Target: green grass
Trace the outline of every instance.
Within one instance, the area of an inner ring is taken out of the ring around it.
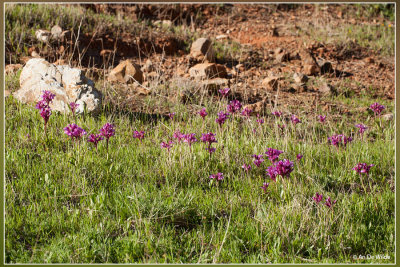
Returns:
[[[367,111],[363,115],[369,128],[363,140],[357,135],[352,118],[344,117],[338,121],[332,119],[335,114],[328,114],[328,124],[322,125],[313,118],[299,117],[304,122],[293,128],[290,124],[282,134],[278,128],[274,118],[266,117],[266,123],[259,127],[252,117],[249,122],[240,118],[230,119],[219,130],[215,122],[217,112],[225,107],[224,103],[208,97],[205,106],[209,114],[204,123],[200,117],[183,105],[177,104],[171,111],[177,111],[176,120],[155,119],[145,114],[103,112],[97,117],[77,116],[77,124],[91,133],[96,133],[106,121],[116,124],[116,135],[110,139],[109,152],[101,142],[97,151],[87,141],[73,142],[63,132],[63,128],[74,121],[71,116],[54,113],[50,118],[47,138],[43,132],[43,122],[34,106],[20,104],[10,96],[6,101],[5,165],[6,180],[5,193],[6,263],[47,262],[80,263],[103,262],[173,263],[226,263],[243,262],[250,263],[353,262],[353,255],[390,255],[390,260],[361,260],[357,262],[394,262],[394,121],[376,121]],[[264,169],[271,164],[266,160],[260,168],[255,168],[250,155],[264,153],[269,146],[285,151],[280,157],[295,161],[297,153],[302,153],[305,157],[297,163],[289,179],[271,182],[266,195],[260,187],[267,180]],[[169,140],[176,129],[186,133],[196,133],[198,140],[202,132],[215,132],[217,136],[216,152],[210,157],[202,143],[195,143],[190,150],[187,144],[175,144],[170,153],[160,147],[160,142]],[[327,137],[337,133],[352,134],[355,140],[346,148],[335,149],[327,143]],[[351,170],[358,162],[374,163],[370,176],[362,178],[365,188],[361,186],[360,177]],[[311,198],[317,192],[338,201],[332,210],[321,204],[316,205]],[[376,100],[367,97],[359,100],[353,97],[347,105],[367,106]],[[132,130],[145,130],[146,134],[143,144],[132,138]],[[225,178],[221,183],[211,183],[208,176],[221,171]],[[253,164],[253,169],[247,174],[240,168],[244,162]],[[395,108],[392,102],[385,102],[389,113]],[[9,78],[6,87],[12,86],[14,79]],[[335,101],[346,101],[339,97]]]

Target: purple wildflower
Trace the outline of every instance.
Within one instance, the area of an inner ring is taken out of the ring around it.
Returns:
[[[135,138],[139,139],[140,142],[142,142],[142,140],[144,137],[145,132],[143,131],[136,131],[136,129],[133,133],[133,138]]]
[[[76,139],[80,138],[87,133],[86,132],[86,131],[75,124],[69,124],[68,126],[64,128],[64,133],[71,137]]]
[[[89,135],[89,136],[87,141],[93,143],[95,146],[97,151],[97,146],[98,142],[104,139],[101,135],[102,134],[93,134]]]
[[[216,149],[211,147],[212,143],[217,143],[216,139],[215,138],[215,134],[210,132],[209,133],[203,134],[202,135],[200,139],[203,143],[207,143],[208,147],[205,149],[209,151],[210,155],[215,152]]]
[[[54,94],[49,91],[44,91],[43,95],[42,96],[42,100],[46,102],[48,104],[54,99],[55,95],[56,94]]]
[[[302,122],[300,120],[297,116],[294,115],[292,115],[291,118],[292,123],[295,125]]]
[[[171,120],[173,120],[174,116],[175,116],[175,112],[171,112],[173,113],[169,113],[168,115]]]
[[[78,108],[79,104],[75,103],[76,102],[71,102],[69,105],[70,108],[72,113],[73,113],[73,116],[75,116],[76,109]]]
[[[263,154],[257,155],[256,154],[251,156],[256,159],[254,160],[253,164],[254,163],[258,168],[264,160],[263,158]]]
[[[274,116],[279,118],[280,116],[281,118],[282,112],[280,111],[275,111],[271,113],[274,115]]]
[[[223,174],[224,173],[216,173],[218,174],[213,174],[208,177],[211,179],[217,179],[215,180],[220,181],[224,179]]]
[[[209,114],[207,113],[205,108],[203,108],[203,110],[202,108],[198,114],[203,118],[204,121],[204,118]]]
[[[227,108],[228,112],[232,113],[232,114],[237,112],[238,110],[239,112],[242,107],[242,106],[240,102],[241,101],[236,100],[232,100],[231,102],[230,100],[230,104],[228,104]]]
[[[202,142],[207,143],[210,145],[213,143],[217,143],[215,136],[215,134],[211,132],[208,132],[210,133],[202,134],[202,137],[200,139]]]
[[[210,155],[216,151],[216,148],[213,147],[209,147],[205,149],[208,151],[209,151]]]
[[[183,140],[185,136],[185,134],[181,133],[179,130],[177,131],[173,134],[173,138],[178,140],[178,142],[181,142],[182,138]]]
[[[323,197],[323,195],[318,193],[318,191],[315,196],[312,198],[317,204],[322,201]]]
[[[269,166],[266,170],[267,173],[273,181],[276,181],[276,177],[278,174],[276,170],[275,166]]]
[[[242,166],[242,167],[247,173],[250,169],[251,171],[251,165],[249,164],[245,164],[245,162]]]
[[[265,151],[265,153],[268,157],[268,159],[272,162],[276,162],[278,159],[280,157],[278,156],[284,152],[276,149],[270,148],[268,148],[266,153]]]
[[[334,135],[328,138],[332,145],[337,147],[341,146],[345,146],[354,139],[351,138],[353,137],[346,137],[345,135],[341,134],[337,135]]]
[[[329,196],[326,200],[325,205],[330,208],[334,207],[332,206],[338,201],[336,200],[332,202],[330,197]]]
[[[40,115],[44,120],[45,126],[46,126],[50,116],[52,113],[50,107],[48,107],[40,109]]]
[[[231,88],[223,88],[225,89],[221,89],[220,88],[219,93],[224,97],[229,93],[230,89]]]
[[[376,102],[370,105],[370,109],[374,112],[375,115],[380,115],[381,113],[385,108],[385,106],[384,105],[380,105],[380,104]]]
[[[265,182],[264,181],[263,186],[260,187],[264,190],[264,193],[267,193],[267,189],[269,185],[270,184]]]
[[[258,124],[259,122],[260,125],[264,123],[264,119],[261,119],[259,114],[257,114],[257,120],[256,120]]]
[[[107,139],[108,139],[116,134],[115,133],[114,125],[109,123],[106,123],[100,130],[100,134],[103,136]]]
[[[300,161],[303,157],[304,156],[300,153],[296,155],[297,160]]]
[[[106,123],[100,130],[100,134],[104,137],[106,138],[106,147],[108,153],[108,148],[109,138],[115,135],[115,132],[114,125],[109,123]]]
[[[320,115],[318,117],[319,122],[324,123],[326,119],[326,116]]]
[[[250,116],[252,112],[252,110],[246,107],[245,107],[241,113],[241,115],[246,117],[250,117]]]
[[[359,163],[353,168],[351,169],[354,170],[361,175],[363,174],[367,174],[368,176],[370,168],[374,166],[374,164],[367,165],[366,163]]]
[[[169,141],[168,143],[166,142],[162,142],[161,145],[162,148],[167,148],[168,152],[170,151],[170,150],[173,146],[173,141]]]
[[[286,177],[290,177],[290,173],[293,171],[294,163],[286,159],[282,160],[284,161],[279,161],[274,163],[274,164],[277,174],[282,176],[282,178],[286,176]]]
[[[228,117],[229,113],[219,112],[218,115],[218,119],[217,117],[216,121],[220,126],[225,123],[225,122]]]
[[[43,109],[49,108],[48,103],[46,101],[42,100],[41,100],[36,104],[35,108],[40,110]]]
[[[359,128],[359,133],[362,135],[365,131],[365,130],[369,128],[362,124],[358,124],[356,125],[354,126],[358,128]]]
[[[193,133],[190,133],[192,134],[188,134],[184,135],[184,142],[188,143],[189,146],[191,146],[191,144],[198,141],[196,137],[194,136],[197,134]]]

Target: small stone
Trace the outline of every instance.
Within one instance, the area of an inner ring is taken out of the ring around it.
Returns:
[[[325,83],[322,84],[318,89],[318,91],[324,94],[335,94],[336,92],[335,88],[331,85],[325,82]]]
[[[214,62],[215,60],[214,51],[213,49],[211,40],[207,38],[200,38],[191,44],[190,57],[198,61],[203,61]]]
[[[319,73],[320,70],[318,66],[314,64],[310,65],[306,65],[302,68],[304,68],[304,73],[307,75],[314,75],[318,73]]]
[[[143,73],[140,69],[140,66],[134,63],[133,64],[130,60],[127,60],[123,61],[110,72],[108,79],[108,81],[113,82],[129,83],[133,83],[134,81],[135,80],[141,84],[143,81]]]
[[[201,83],[205,90],[212,94],[217,94],[218,92],[218,90],[228,87],[230,87],[230,83],[228,79],[220,78],[216,78],[214,79],[210,79],[206,80]]]
[[[290,53],[285,52],[281,52],[281,53],[276,55],[275,58],[276,62],[280,63],[289,61],[290,59]]]
[[[386,121],[389,121],[393,120],[394,116],[392,113],[388,113],[390,114],[386,114],[381,117]]]
[[[10,91],[9,90],[5,90],[4,92],[4,96],[5,98],[9,97],[10,93]]]
[[[40,41],[43,42],[48,42],[51,36],[51,32],[46,30],[38,29],[35,33],[36,38]]]
[[[217,64],[213,63],[202,63],[196,65],[189,69],[189,73],[191,77],[206,79],[210,79],[219,77],[220,78],[225,78],[227,77],[227,73],[226,68],[222,65]]]
[[[246,108],[252,110],[252,114],[258,113],[262,113],[264,112],[266,107],[266,103],[265,99],[260,101],[259,101],[255,103],[246,105],[245,104],[244,109]]]
[[[61,38],[62,36],[63,31],[61,27],[58,25],[56,25],[51,28],[51,38],[55,40],[57,40]]]
[[[294,73],[293,77],[296,83],[303,83],[307,82],[309,78],[308,77],[308,76],[301,73]]]
[[[273,76],[265,78],[262,82],[262,86],[266,87],[267,89],[272,91],[276,91],[278,87],[278,81],[283,78],[275,76]]]
[[[223,34],[221,35],[216,36],[216,40],[225,39],[229,38],[228,37],[228,35]]]

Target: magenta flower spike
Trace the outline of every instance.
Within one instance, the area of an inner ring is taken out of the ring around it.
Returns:
[[[213,174],[209,176],[210,179],[214,179],[218,181],[222,181],[224,179],[223,174],[224,173],[216,173],[218,174]]]
[[[296,155],[297,160],[300,161],[303,157],[304,156],[300,153]]]
[[[43,95],[42,96],[42,100],[46,102],[47,104],[51,104],[49,103],[55,98],[55,94],[54,94],[49,91],[44,91]]]
[[[74,102],[71,102],[69,105],[70,108],[73,115],[74,117],[75,115],[76,110],[79,106],[80,105]]]
[[[370,109],[374,112],[375,116],[380,115],[381,113],[385,108],[385,106],[380,104],[376,102],[370,105]]]
[[[367,165],[366,163],[359,163],[353,168],[351,169],[354,170],[361,175],[364,174],[368,175],[370,170],[370,168],[374,166],[374,164]]]
[[[338,201],[336,200],[332,202],[330,197],[329,196],[326,200],[325,205],[330,208],[334,207],[332,206]]]
[[[169,113],[168,115],[171,120],[173,120],[174,116],[175,116],[175,112],[171,112],[173,113]]]
[[[256,154],[251,156],[255,159],[253,163],[258,167],[260,167],[260,166],[264,160],[263,158],[263,154],[257,155]]]
[[[209,151],[210,155],[215,152],[215,148],[213,148],[211,147],[212,143],[217,143],[215,136],[215,134],[211,132],[203,134],[199,140],[206,144],[209,146],[205,149]]]
[[[359,132],[361,135],[369,128],[365,126],[366,125],[360,124],[356,124],[355,127],[359,128]]]
[[[282,160],[284,161],[279,161],[274,163],[274,166],[276,171],[278,175],[282,176],[282,178],[286,177],[290,177],[290,175],[293,170],[294,165],[293,162],[286,159]]]
[[[44,120],[45,126],[46,126],[50,117],[52,113],[50,107],[46,107],[48,108],[44,108],[40,110],[40,115]]]
[[[259,125],[260,125],[264,123],[264,119],[260,118],[260,116],[261,115],[257,114],[257,120],[256,120]]]
[[[316,203],[316,204],[320,204],[318,203],[321,202],[323,198],[323,195],[318,193],[318,191],[315,196],[312,198]]]
[[[37,105],[34,107],[37,109],[39,109],[40,115],[44,120],[44,130],[47,137],[47,124],[52,113],[51,110],[50,106],[49,106],[51,101],[54,99],[55,95],[49,91],[44,91],[43,95],[42,96],[42,100],[38,101]]]
[[[143,131],[136,131],[136,129],[133,133],[133,138],[135,138],[139,139],[139,140],[142,144],[142,139],[144,138],[145,132]]]
[[[177,131],[173,134],[173,138],[178,140],[178,142],[180,142],[184,139],[185,135],[186,134],[181,133],[179,130]]]
[[[104,139],[101,135],[100,133],[98,134],[93,134],[89,135],[88,139],[86,140],[89,142],[93,143],[95,146],[97,152],[97,146],[98,142],[99,142]]]
[[[168,151],[169,152],[171,148],[172,148],[174,143],[172,142],[174,141],[170,141],[166,142],[162,142],[161,145],[162,148],[166,148]]]
[[[276,149],[270,148],[269,147],[265,153],[268,157],[268,158],[272,163],[277,161],[279,157],[279,155],[283,153],[284,152]]]
[[[276,170],[275,166],[269,166],[266,170],[267,174],[271,179],[272,180],[276,182],[276,177],[278,174]]]
[[[236,113],[236,112],[241,110],[242,106],[240,102],[241,101],[235,100],[230,101],[230,104],[227,105],[227,109],[229,113]]]
[[[203,118],[204,121],[205,117],[209,114],[207,113],[205,108],[203,108],[203,110],[202,108],[198,114]]]
[[[264,193],[267,193],[267,188],[268,190],[269,183],[264,182],[263,184],[264,185],[260,187],[264,190]]]
[[[196,137],[194,136],[197,134],[193,133],[190,133],[192,134],[188,134],[184,135],[184,141],[186,144],[187,142],[190,147],[191,147],[191,144],[196,142],[198,141]]]
[[[353,140],[352,137],[346,137],[345,135],[341,134],[337,135],[334,135],[328,138],[332,145],[337,147],[342,146],[346,147],[347,144]]]
[[[109,123],[106,123],[100,130],[100,134],[104,137],[106,138],[106,145],[107,151],[108,153],[108,148],[109,138],[115,135],[115,132],[114,125]]]
[[[319,122],[324,123],[326,119],[326,116],[320,115],[318,117]]]
[[[229,113],[219,112],[218,115],[218,119],[217,117],[216,121],[221,127],[223,123],[224,124],[227,119],[229,115]]]
[[[281,117],[282,113],[281,111],[276,111],[272,112],[272,114],[273,115],[278,118]]]
[[[225,98],[226,94],[227,96],[230,90],[230,88],[223,88],[225,89],[220,89],[219,92],[222,96],[223,98],[224,96]]]
[[[242,116],[246,117],[250,117],[252,112],[252,110],[246,107],[245,107],[241,113]]]
[[[292,115],[291,118],[292,123],[295,125],[302,122],[300,120],[297,116],[294,115]]]
[[[75,124],[69,124],[68,126],[64,128],[64,133],[71,137],[71,138],[75,138],[77,140],[81,138],[82,136],[87,134],[86,131]]]
[[[245,162],[242,166],[242,167],[247,173],[250,169],[251,171],[251,165],[249,164],[245,164]]]

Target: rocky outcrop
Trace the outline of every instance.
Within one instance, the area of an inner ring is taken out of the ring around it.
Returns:
[[[35,58],[29,60],[24,67],[20,75],[20,89],[14,93],[14,97],[22,103],[30,103],[34,104],[39,101],[44,91],[49,91],[56,95],[50,105],[53,110],[64,112],[70,112],[69,103],[74,102],[80,105],[75,113],[82,113],[86,108],[86,112],[97,113],[101,110],[102,94],[94,88],[94,83],[90,79],[86,78],[80,69],[74,68],[67,65],[54,65],[41,58]]]

